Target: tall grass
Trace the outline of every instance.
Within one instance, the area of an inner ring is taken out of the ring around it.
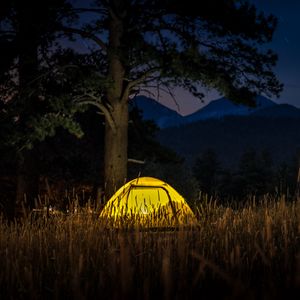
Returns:
[[[0,221],[0,299],[164,299],[291,299],[293,294],[299,292],[300,284],[300,200],[288,203],[283,196],[277,199],[265,197],[260,203],[253,202],[236,209],[226,206],[222,206],[213,201],[203,201],[194,207],[200,225],[195,228],[172,230],[119,230],[103,227],[95,215],[84,209],[68,215],[53,215],[35,218],[29,216],[20,221],[9,223],[2,217]]]

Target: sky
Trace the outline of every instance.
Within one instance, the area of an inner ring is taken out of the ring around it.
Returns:
[[[266,13],[275,15],[278,19],[278,25],[273,37],[272,42],[266,45],[277,54],[279,58],[274,71],[278,78],[284,85],[284,89],[279,98],[271,99],[278,104],[287,103],[300,108],[300,0],[249,0],[260,10]],[[196,111],[206,105],[212,100],[223,97],[214,91],[203,91],[205,95],[204,101],[194,98],[187,92],[181,89],[175,89],[173,92],[175,100],[169,96],[163,94],[158,100],[159,102],[183,115],[187,115]],[[86,0],[77,0],[78,4],[86,3]],[[152,94],[144,94],[152,98],[157,98]],[[81,45],[85,48],[87,45]]]
[[[273,37],[273,41],[267,45],[279,56],[277,65],[274,69],[275,74],[284,85],[284,89],[279,98],[271,99],[278,104],[287,103],[300,108],[300,0],[251,0],[258,8],[266,13],[275,15],[278,19],[278,25]],[[175,90],[174,92],[177,104],[173,99],[166,97],[162,100],[160,102],[184,115],[187,115],[192,113],[209,103],[209,102],[222,96],[215,92],[205,92],[206,96],[203,103],[198,99],[191,97],[188,93],[181,90]]]

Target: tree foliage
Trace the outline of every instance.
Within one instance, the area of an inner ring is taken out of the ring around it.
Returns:
[[[264,93],[278,95],[282,87],[272,70],[277,60],[277,55],[262,45],[271,41],[277,22],[276,18],[272,15],[267,16],[245,1],[218,1],[214,0],[207,3],[172,1],[96,1],[92,9],[88,7],[77,11],[96,14],[95,21],[87,24],[80,29],[76,28],[65,28],[69,33],[78,34],[85,38],[89,38],[98,45],[105,61],[112,49],[108,48],[109,42],[108,36],[112,38],[114,33],[109,26],[109,20],[114,18],[122,22],[122,36],[120,40],[117,55],[124,66],[123,79],[128,83],[123,87],[129,89],[139,86],[144,88],[155,83],[163,87],[182,86],[197,96],[202,97],[199,87],[204,86],[216,89],[221,93],[238,102],[246,101],[250,102],[252,94]],[[101,73],[106,76],[110,65],[106,64],[107,68],[102,68]]]
[[[182,87],[201,99],[203,87],[215,89],[233,101],[253,104],[253,97],[258,94],[279,95],[282,86],[272,71],[278,57],[270,50],[265,48],[265,44],[271,41],[276,25],[276,17],[265,15],[246,1],[214,0],[198,3],[189,0],[184,2],[175,0],[112,0],[106,1],[96,0],[81,7],[73,0],[69,4],[62,0],[57,0],[31,5],[22,1],[4,1],[1,22],[0,43],[4,46],[2,51],[7,59],[3,66],[5,75],[2,79],[3,98],[4,102],[6,116],[16,130],[10,136],[18,147],[30,147],[34,142],[55,134],[57,127],[64,127],[77,136],[81,136],[82,132],[76,121],[76,112],[85,110],[87,105],[94,105],[105,117],[105,137],[104,166],[106,186],[109,194],[122,183],[127,175],[128,127],[128,102],[131,95],[156,87],[161,92],[166,91],[171,94],[174,87]],[[55,39],[66,49],[65,43],[58,39],[64,36],[76,40],[84,40],[92,50],[86,55],[73,55],[70,50],[54,54],[50,47]],[[31,57],[37,60],[33,63],[27,60]],[[14,64],[18,60],[24,62],[18,66]],[[9,94],[12,100],[7,101]]]
[[[200,4],[189,1],[183,5],[181,1],[114,1],[95,1],[94,7],[78,9],[80,13],[94,13],[94,20],[81,28],[63,28],[69,32],[91,40],[98,46],[100,61],[106,62],[99,71],[99,78],[104,85],[100,87],[104,93],[98,93],[97,98],[86,93],[87,98],[95,102],[105,115],[108,125],[106,133],[106,143],[110,149],[105,152],[110,153],[105,157],[106,165],[106,177],[116,177],[115,182],[122,182],[126,172],[127,145],[120,146],[124,141],[126,126],[122,125],[126,119],[126,110],[117,108],[125,106],[130,94],[155,86],[159,89],[169,91],[176,86],[182,87],[198,97],[202,98],[201,87],[213,88],[234,101],[253,104],[253,96],[262,93],[279,95],[282,87],[272,70],[278,57],[270,50],[265,50],[263,45],[271,40],[276,26],[276,17],[267,16],[257,11],[255,7],[246,2],[232,1],[212,1]]]

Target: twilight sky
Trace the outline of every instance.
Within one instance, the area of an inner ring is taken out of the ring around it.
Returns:
[[[255,4],[258,9],[268,14],[274,14],[278,19],[278,25],[273,37],[273,41],[266,46],[278,54],[279,58],[277,65],[274,70],[280,80],[284,85],[284,89],[279,99],[275,98],[273,100],[277,103],[288,103],[300,108],[300,0],[248,0]],[[189,93],[179,89],[173,90],[176,102],[169,96],[161,94],[159,102],[177,111],[183,115],[191,114],[205,105],[210,101],[222,97],[218,93],[214,92],[203,91],[206,96],[203,103],[198,99],[192,97]],[[80,6],[87,3],[86,0],[72,0]],[[84,41],[81,41],[81,47],[84,47],[83,51],[87,49]],[[155,98],[154,94],[144,94],[147,96]]]
[[[277,29],[274,34],[273,40],[268,46],[279,55],[279,59],[276,67],[274,70],[280,80],[284,85],[284,89],[279,99],[275,98],[273,100],[277,103],[288,103],[300,108],[300,0],[252,0],[252,2],[261,10],[268,14],[273,13],[278,19],[278,24]],[[179,90],[174,92],[178,106],[175,104],[174,100],[167,98],[160,101],[162,103],[184,115],[190,114],[207,104],[211,100],[221,97],[217,93],[211,92],[206,94],[205,102],[203,104],[197,99],[192,98],[188,93]]]

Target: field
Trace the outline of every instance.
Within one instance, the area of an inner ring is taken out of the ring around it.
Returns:
[[[48,216],[34,217],[30,215],[21,220],[9,223],[2,217],[0,221],[0,299],[165,299],[298,299],[300,288],[300,200],[286,201],[283,196],[276,199],[266,196],[261,202],[251,201],[242,207],[235,208],[204,199],[193,207],[200,224],[197,228],[170,230],[116,230],[103,227],[93,213],[88,208],[83,208],[74,213],[65,215],[55,214]]]

